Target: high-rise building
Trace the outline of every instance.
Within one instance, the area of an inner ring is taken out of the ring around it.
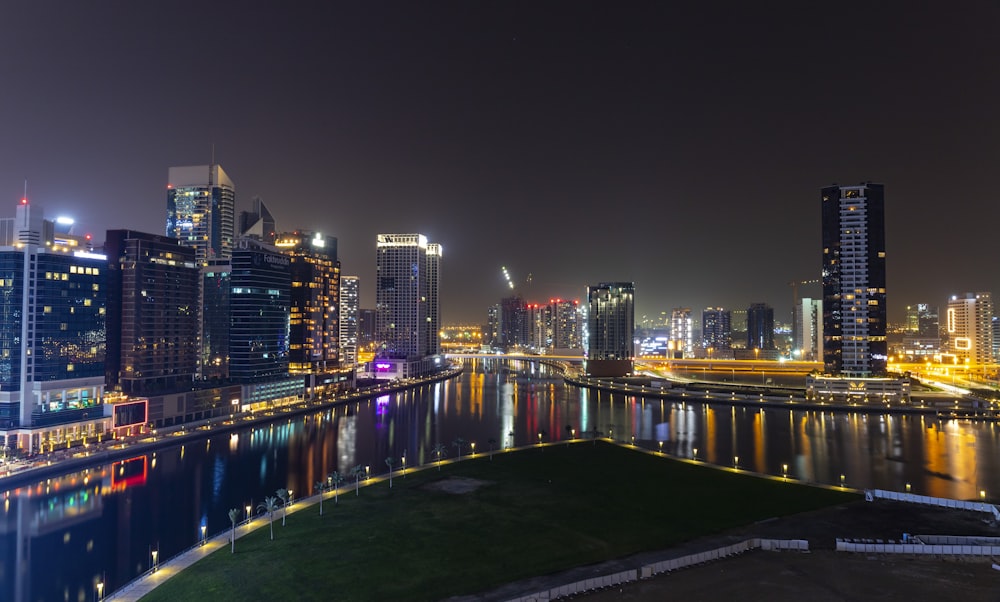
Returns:
[[[252,201],[253,207],[252,211],[241,211],[239,218],[239,226],[237,231],[239,236],[254,239],[269,244],[274,244],[277,236],[275,220],[272,215],[259,197],[254,197]]]
[[[729,350],[731,346],[731,312],[722,308],[710,308],[703,309],[702,316],[702,344],[710,358],[720,350]],[[708,352],[709,348],[713,351]]]
[[[323,374],[340,366],[340,326],[338,320],[340,304],[340,264],[337,258],[337,239],[308,231],[298,231],[279,235],[274,245],[289,258],[290,288],[289,372],[297,374]]]
[[[235,382],[255,382],[287,376],[289,369],[290,321],[290,258],[275,248],[250,239],[240,239],[232,254],[232,267],[230,277],[229,377]]]
[[[53,242],[54,223],[44,219],[41,208],[22,199],[9,226],[12,244],[0,246],[0,443],[31,452],[106,430],[111,425],[104,419],[101,405],[104,388],[106,325],[106,259],[104,255],[73,249]]]
[[[235,225],[235,187],[220,165],[206,165],[168,168],[168,181],[166,235],[177,239],[184,245],[196,249],[196,261],[202,266],[216,260],[229,260],[233,249]]]
[[[747,308],[747,350],[767,351],[775,349],[774,338],[774,309],[765,303],[754,303]]]
[[[200,269],[195,265],[195,250],[181,245],[176,239],[154,234],[125,230],[109,230],[107,234],[104,248],[108,259],[107,273],[108,287],[106,385],[111,390],[117,390],[129,395],[142,395],[189,388],[196,377],[199,357],[197,342]]]
[[[631,372],[634,355],[634,284],[630,282],[605,282],[588,287],[588,340],[586,369],[588,374],[595,376],[609,376],[624,375]]]
[[[947,317],[948,350],[962,363],[968,362],[972,364],[988,364],[993,362],[993,329],[992,324],[993,306],[990,292],[978,292],[954,295],[948,300]]]
[[[674,358],[684,358],[693,356],[693,340],[691,308],[674,308],[671,313],[671,333],[668,348],[672,353]]]
[[[793,359],[809,361],[818,361],[822,356],[822,304],[820,300],[806,297],[798,300],[798,305],[793,312],[793,330],[792,355]]]
[[[822,189],[822,222],[823,348],[825,371],[830,374],[852,377],[884,376],[886,372],[887,352],[886,328],[887,324],[886,297],[884,195],[884,185],[868,183],[854,186],[829,186]]]
[[[519,294],[501,299],[499,317],[499,339],[496,347],[505,351],[529,347],[531,339],[531,319],[528,306]]]
[[[441,245],[436,243],[428,243],[426,250],[427,292],[426,300],[427,308],[427,323],[424,332],[427,355],[435,355],[440,353],[440,335],[441,329],[439,295],[440,288],[442,249]]]
[[[379,343],[378,358],[418,361],[439,351],[439,318],[438,285],[440,278],[441,246],[428,242],[426,236],[418,234],[379,234],[377,238],[376,315],[376,330]],[[426,368],[410,363],[406,373],[396,372],[396,376],[409,376]]]
[[[346,366],[354,366],[357,362],[357,354],[359,342],[359,323],[360,279],[356,276],[342,276],[340,280],[339,306],[340,310],[339,323],[339,340],[342,364]]]

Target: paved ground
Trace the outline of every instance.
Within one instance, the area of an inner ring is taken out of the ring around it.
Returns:
[[[882,501],[874,502],[859,501],[825,510],[767,521],[664,550],[506,585],[493,591],[453,599],[459,601],[508,599],[598,575],[604,575],[695,552],[716,548],[756,536],[781,539],[808,539],[810,544],[810,553],[757,551],[596,593],[573,598],[590,602],[617,600],[758,600],[823,602],[829,600],[1000,600],[1000,571],[992,570],[990,560],[976,562],[838,553],[834,551],[836,538],[901,539],[902,534],[1000,536],[1000,528],[985,521],[986,514]]]

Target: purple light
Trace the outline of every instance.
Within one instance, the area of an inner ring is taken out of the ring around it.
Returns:
[[[377,371],[388,371],[392,368],[392,364],[388,363],[376,363],[375,366]]]

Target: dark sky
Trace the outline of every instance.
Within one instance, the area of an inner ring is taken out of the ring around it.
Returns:
[[[167,167],[208,163],[212,153],[237,184],[238,210],[259,194],[274,212],[280,229],[313,228],[338,237],[343,273],[362,277],[362,307],[374,306],[375,234],[418,231],[444,246],[442,321],[484,323],[487,308],[507,293],[499,268],[505,264],[519,281],[532,274],[528,299],[583,298],[586,285],[614,279],[636,282],[637,319],[679,306],[745,308],[750,302],[768,301],[782,319],[791,307],[789,281],[818,277],[820,186],[874,181],[886,184],[889,318],[898,320],[909,302],[943,303],[949,293],[986,290],[998,293],[996,173],[1000,150],[1000,9],[996,3],[630,2],[177,2],[9,0],[0,5],[0,194],[11,216],[27,177],[30,198],[50,215],[69,213],[99,241],[108,227],[163,232]]]

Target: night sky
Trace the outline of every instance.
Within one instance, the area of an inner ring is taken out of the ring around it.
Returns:
[[[0,8],[0,204],[0,216],[12,216],[27,177],[29,198],[49,215],[72,214],[81,233],[124,227],[163,233],[169,166],[207,164],[212,154],[236,183],[238,212],[258,194],[275,214],[279,230],[313,228],[338,238],[343,273],[362,277],[362,307],[374,307],[375,234],[416,231],[443,245],[442,322],[485,323],[487,307],[509,293],[499,268],[506,265],[529,299],[584,298],[587,284],[619,279],[636,282],[637,320],[678,306],[743,308],[758,300],[775,305],[777,318],[786,320],[792,300],[787,281],[817,278],[820,270],[820,186],[874,181],[886,184],[889,319],[899,320],[907,303],[944,303],[948,294],[984,290],[1000,294],[995,233],[999,216],[996,176],[1000,154],[1000,7],[995,3],[613,2],[179,2],[8,0]]]

